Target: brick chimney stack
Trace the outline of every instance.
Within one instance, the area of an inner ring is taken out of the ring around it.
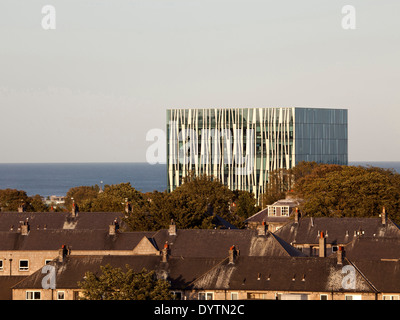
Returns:
[[[125,200],[125,213],[128,214],[129,214],[130,211],[131,213],[131,205],[127,198]]]
[[[73,200],[72,209],[71,211],[72,217],[76,217],[77,215],[78,209],[74,199]]]
[[[25,205],[22,201],[21,199],[21,203],[18,207],[18,212],[20,213],[25,212]]]
[[[176,234],[176,225],[173,219],[171,219],[171,222],[169,226],[168,234],[171,236],[175,236]]]
[[[387,219],[387,215],[385,209],[385,208],[384,206],[382,210],[381,217],[382,225],[386,225]]]
[[[235,258],[236,260],[237,253],[236,249],[234,245],[232,245],[229,250],[229,264],[234,264],[235,262]]]
[[[319,257],[326,257],[326,239],[324,234],[325,233],[321,231],[320,233],[319,242]]]
[[[168,241],[166,241],[164,245],[164,248],[162,250],[162,262],[166,263],[168,261],[168,257],[169,249]]]
[[[343,246],[339,246],[337,252],[337,263],[338,265],[342,265],[343,263],[344,254],[344,250]]]
[[[28,219],[28,217],[25,222],[21,223],[20,230],[21,228],[21,235],[28,235],[29,231],[30,231],[30,227]]]
[[[298,224],[299,222],[300,217],[300,213],[297,207],[296,206],[295,213],[295,217],[294,215],[295,221],[295,223]]]
[[[69,251],[66,245],[64,244],[59,250],[58,258],[59,262],[64,262],[66,256],[68,255]]]
[[[111,225],[109,225],[109,235],[114,235],[118,232],[119,228],[119,224],[117,220],[117,219],[116,217]]]
[[[257,229],[258,233],[258,236],[264,236],[266,235],[267,225],[266,227],[266,223],[264,220],[261,225],[258,225]]]

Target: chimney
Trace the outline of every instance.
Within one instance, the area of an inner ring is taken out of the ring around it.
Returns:
[[[326,257],[326,240],[323,232],[320,232],[319,243],[319,257]]]
[[[118,222],[116,217],[111,225],[109,225],[109,235],[115,235],[118,231],[119,227],[119,223]]]
[[[234,264],[235,262],[235,258],[236,260],[237,253],[236,249],[234,245],[232,245],[229,250],[229,264]]]
[[[300,217],[300,213],[297,207],[296,206],[295,213],[295,223],[298,224],[299,222]]]
[[[168,232],[170,236],[175,236],[176,234],[176,225],[173,219],[171,219],[171,223],[170,223]]]
[[[266,234],[267,227],[265,222],[264,220],[260,226],[259,224],[257,228],[258,234],[258,236],[265,236]]]
[[[339,246],[338,248],[337,255],[337,264],[342,265],[343,263],[344,254],[344,250],[343,246]]]
[[[78,210],[78,208],[74,200],[73,199],[72,209],[71,211],[72,217],[76,217]]]
[[[131,210],[131,206],[127,198],[125,200],[125,213],[128,214],[129,214],[129,213]]]
[[[385,208],[384,206],[382,210],[381,217],[382,225],[386,225],[387,217],[386,210],[385,212]]]
[[[59,250],[58,258],[59,262],[64,262],[65,257],[68,255],[68,250],[66,245],[62,245],[62,246]]]
[[[18,206],[18,212],[20,213],[25,212],[25,205],[26,204],[22,203]]]
[[[21,235],[28,235],[28,234],[30,230],[30,226],[28,221],[28,217],[25,222],[21,223],[21,227],[20,225],[21,231]]]
[[[168,254],[169,248],[168,241],[166,241],[164,245],[164,247],[162,251],[162,262],[166,263],[168,260]]]

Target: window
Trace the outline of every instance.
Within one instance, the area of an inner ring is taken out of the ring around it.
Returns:
[[[63,291],[58,291],[57,294],[57,300],[65,300],[65,292]]]
[[[231,300],[238,300],[238,293],[234,292],[236,293],[231,293]]]
[[[29,269],[29,260],[19,260],[19,271],[28,271]]]
[[[345,298],[345,300],[362,300],[361,295],[346,295]]]
[[[52,259],[45,259],[45,265],[46,265],[52,261]]]
[[[268,208],[268,215],[271,216],[275,216],[276,214],[276,207],[270,206]]]
[[[281,207],[281,216],[289,216],[289,207]]]
[[[198,295],[198,300],[213,300],[213,293],[207,292],[200,292]]]
[[[5,270],[3,269],[4,265],[3,264],[3,260],[0,260],[0,271],[1,271]]]
[[[247,299],[252,300],[262,300],[267,299],[267,295],[263,293],[259,293],[249,292],[247,295]]]
[[[178,291],[173,291],[171,292],[174,300],[182,300],[182,292]]]
[[[39,291],[26,291],[26,300],[40,300],[41,298],[41,292]]]
[[[328,300],[328,295],[326,294],[321,294],[320,296],[320,300]]]
[[[383,300],[399,300],[399,295],[383,295]]]

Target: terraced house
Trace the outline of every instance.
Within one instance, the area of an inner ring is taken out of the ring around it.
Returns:
[[[66,219],[71,223],[70,215],[58,219],[50,213],[48,225],[55,229],[31,228],[27,234],[22,233],[22,229],[5,230],[3,222],[0,236],[5,240],[0,242],[0,256],[4,257],[0,279],[2,299],[74,300],[82,298],[82,291],[77,282],[83,281],[86,272],[90,271],[98,274],[101,266],[109,265],[124,269],[127,264],[136,272],[145,268],[156,272],[157,277],[168,280],[175,295],[179,299],[200,300],[205,299],[224,300],[249,299],[355,300],[399,299],[400,267],[400,237],[396,237],[395,224],[389,226],[387,232],[380,233],[380,237],[369,237],[370,229],[365,228],[365,232],[346,244],[339,243],[336,251],[325,250],[323,254],[309,256],[309,251],[297,248],[284,239],[284,234],[268,232],[266,224],[261,224],[252,229],[177,229],[173,220],[169,228],[153,232],[121,232],[113,214],[99,214],[97,222],[85,227],[85,222],[97,217],[82,213],[74,219],[75,228],[64,228]],[[10,255],[17,260],[25,255],[29,261],[29,270],[12,270],[7,267]],[[51,288],[43,287],[43,280],[47,273],[43,273],[44,264],[55,271],[55,286]],[[31,214],[29,221],[39,221],[41,215]],[[317,238],[318,244],[326,243],[320,234]],[[324,222],[330,236],[329,219]],[[332,226],[336,226],[336,220],[332,219]],[[297,223],[306,221],[301,218]]]

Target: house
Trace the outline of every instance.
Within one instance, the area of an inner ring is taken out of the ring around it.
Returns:
[[[109,265],[123,269],[127,265],[136,272],[143,270],[154,270],[158,278],[168,280],[177,298],[188,300],[235,300],[239,299],[312,300],[398,300],[400,295],[398,284],[400,280],[400,261],[382,261],[375,263],[368,260],[352,261],[346,258],[344,250],[339,250],[335,256],[327,257],[255,256],[241,256],[232,245],[226,252],[227,256],[223,259],[204,257],[185,257],[171,256],[166,249],[161,256],[144,255],[130,256],[74,256],[60,253],[60,256],[49,264],[54,270],[55,279],[53,288],[46,289],[43,285],[45,275],[39,270],[12,287],[12,295],[15,300],[35,299],[42,300],[76,300],[84,297],[79,283],[85,280],[85,273],[89,271],[99,275],[100,266]]]
[[[296,218],[296,215],[300,214],[298,207],[300,204],[300,200],[292,199],[282,199],[268,206],[262,210],[245,220],[245,222],[248,228],[258,228],[256,227],[264,222],[267,226],[269,231],[274,232],[276,231],[291,220]]]
[[[325,248],[323,254],[328,255],[336,252],[339,246],[346,246],[354,240],[361,237],[386,238],[395,238],[400,239],[400,228],[392,220],[388,219],[386,212],[384,210],[380,217],[369,217],[365,218],[351,217],[334,218],[330,217],[303,217],[290,221],[274,233],[285,241],[309,256],[316,256],[320,254],[321,240],[321,234],[323,235]]]

